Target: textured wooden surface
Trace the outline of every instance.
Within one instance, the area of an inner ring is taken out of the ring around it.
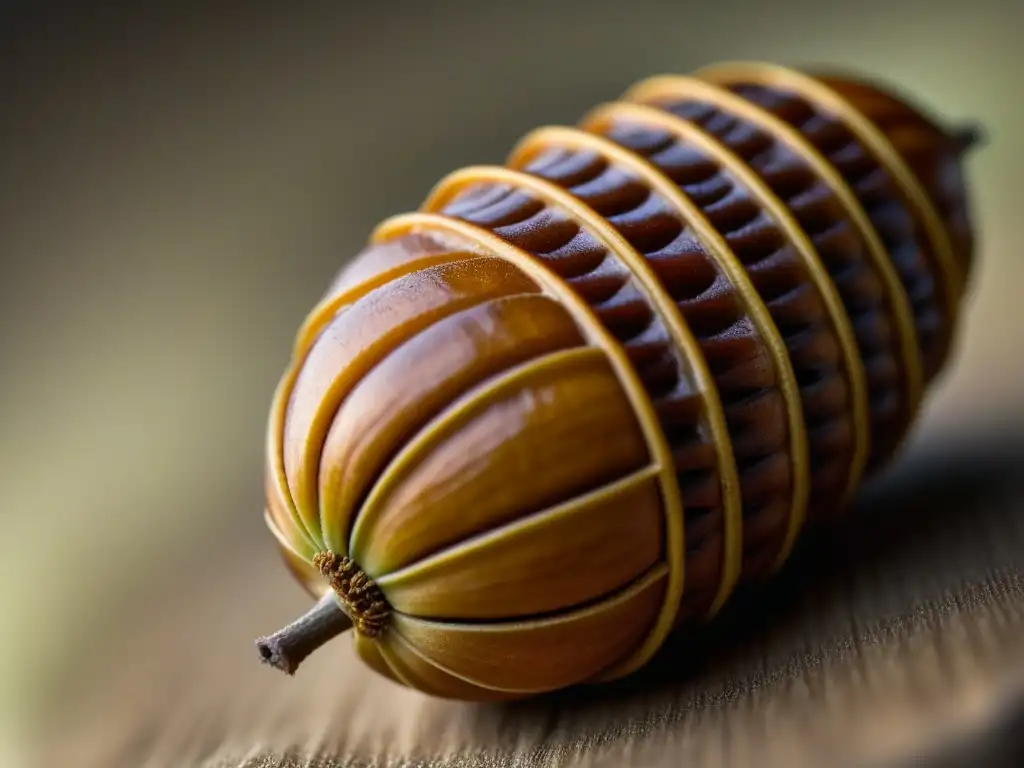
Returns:
[[[254,542],[239,561],[215,574],[195,572],[136,619],[139,628],[96,660],[92,684],[66,702],[59,734],[46,750],[45,765],[258,767],[396,765],[408,766],[675,765],[688,758],[703,766],[899,764],[924,752],[936,752],[952,766],[965,753],[975,765],[983,747],[1008,756],[1000,734],[1014,736],[1013,704],[1024,690],[1024,445],[1023,441],[958,439],[940,449],[912,451],[886,479],[864,493],[855,516],[809,540],[779,579],[763,589],[742,595],[713,628],[674,639],[652,665],[624,683],[512,705],[483,706],[437,701],[378,679],[358,662],[345,640],[323,650],[290,679],[257,664],[251,638],[297,613],[308,601],[277,566],[266,567],[269,542]]]

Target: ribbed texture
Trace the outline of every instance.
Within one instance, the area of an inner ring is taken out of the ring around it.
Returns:
[[[507,184],[479,184],[458,195],[442,212],[487,228],[509,242],[533,254],[564,279],[588,302],[606,328],[623,344],[655,406],[673,452],[686,515],[690,592],[699,603],[712,594],[719,576],[723,530],[721,500],[715,453],[707,431],[700,428],[701,404],[694,382],[686,380],[664,326],[638,289],[626,264],[563,210],[539,200],[536,196]],[[686,314],[695,335],[703,343],[732,330],[735,346],[746,340],[758,344],[752,327],[732,295],[723,297],[715,285],[725,282],[706,260],[699,267],[680,270],[680,278],[669,285],[673,300],[690,305]],[[718,359],[709,357],[712,370],[733,371],[737,365],[726,350]],[[682,238],[678,229],[671,238],[699,248],[694,237]],[[748,457],[741,444],[737,462]],[[660,264],[654,264],[658,276],[665,276]],[[763,430],[771,442],[771,423]],[[619,217],[609,216],[609,221],[615,225]],[[774,442],[784,443],[784,434]]]
[[[839,118],[815,107],[812,103],[796,94],[777,89],[751,85],[734,87],[737,93],[776,115],[799,130],[836,168],[851,187],[871,219],[902,279],[913,308],[927,376],[933,379],[941,367],[950,339],[951,329],[942,309],[941,285],[927,239],[914,212],[895,189],[889,173],[867,150],[863,144]]]
[[[812,519],[841,511],[853,460],[855,427],[850,384],[834,326],[844,323],[853,336],[866,390],[867,472],[881,467],[905,437],[916,411],[908,393],[907,351],[919,355],[928,381],[939,372],[949,344],[952,322],[943,308],[941,280],[915,212],[895,188],[881,162],[872,156],[842,119],[797,94],[758,86],[722,87],[723,103],[738,95],[767,118],[793,128],[847,186],[848,196],[840,200],[801,153],[771,133],[708,99],[667,97],[647,102],[657,110],[696,127],[718,143],[759,180],[807,238],[843,308],[842,316],[832,318],[785,230],[765,209],[762,190],[755,194],[722,163],[676,134],[625,118],[583,127],[627,150],[657,170],[699,209],[744,269],[784,343],[798,385],[809,460],[810,494],[805,512]],[[762,334],[751,320],[748,295],[742,297],[685,216],[635,174],[595,149],[562,146],[541,136],[527,158],[510,166],[558,185],[608,222],[647,263],[693,333],[715,382],[729,431],[741,486],[745,576],[763,576],[781,547],[792,518],[793,460],[784,398]],[[687,529],[687,595],[683,613],[706,606],[715,586],[723,513],[714,453],[699,422],[700,398],[673,362],[671,343],[656,313],[631,281],[628,265],[573,216],[513,181],[476,179],[471,169],[446,194],[445,205],[429,209],[478,225],[531,254],[572,285],[625,348],[656,408],[676,459]],[[896,297],[871,258],[862,225],[854,223],[854,205],[899,277]],[[913,319],[916,350],[900,343],[896,303]],[[907,120],[891,120],[892,107],[878,127],[905,127]],[[949,224],[964,245],[962,216]],[[954,206],[940,199],[944,215]]]
[[[833,507],[840,501],[850,471],[853,454],[853,431],[850,385],[841,358],[841,351],[822,299],[800,262],[792,242],[742,183],[701,151],[673,138],[626,124],[617,126],[608,137],[642,154],[677,185],[697,204],[745,267],[783,337],[799,383],[804,415],[809,434],[813,483],[809,514],[813,516]]]
[[[275,399],[268,444],[268,519],[295,573],[315,595],[324,589],[306,563],[336,551],[372,578],[391,623],[379,636],[356,635],[356,650],[366,663],[392,679],[442,697],[504,699],[620,676],[646,663],[674,624],[715,615],[740,580],[760,580],[785,562],[803,526],[842,511],[865,474],[881,467],[905,438],[923,393],[948,356],[971,257],[963,187],[947,179],[954,140],[917,113],[842,81],[834,87],[784,70],[737,65],[715,68],[698,78],[653,78],[586,116],[576,128],[548,127],[529,133],[503,165],[468,167],[442,178],[418,210],[381,223],[363,254],[335,282],[299,332],[291,367]],[[913,140],[885,135],[912,129]]]
[[[911,412],[907,402],[905,375],[891,297],[886,296],[883,279],[870,257],[865,239],[836,195],[808,163],[806,159],[771,134],[723,107],[697,99],[674,101],[664,109],[703,128],[743,160],[784,204],[809,238],[841,297],[856,336],[868,384],[872,442],[871,464],[878,464],[891,454],[904,433]],[[633,128],[628,124],[614,129],[618,139],[657,162],[680,183],[683,169],[665,165],[672,153],[681,154],[687,150],[665,130]],[[698,161],[697,151],[690,147],[690,163]]]

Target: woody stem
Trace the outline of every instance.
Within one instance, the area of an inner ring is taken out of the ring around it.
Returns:
[[[257,639],[256,644],[262,662],[291,675],[305,658],[322,645],[352,627],[353,622],[341,606],[333,591],[322,598],[303,616],[271,635]]]

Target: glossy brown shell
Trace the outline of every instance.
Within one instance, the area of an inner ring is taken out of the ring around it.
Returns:
[[[502,166],[470,167],[448,175],[432,190],[419,210],[380,224],[366,249],[340,273],[301,329],[272,407],[267,444],[267,520],[294,575],[317,597],[331,589],[311,561],[326,550],[349,558],[374,581],[389,609],[385,630],[374,638],[354,631],[356,652],[380,674],[433,695],[467,699],[506,699],[622,676],[644,664],[676,625],[714,616],[741,579],[759,579],[783,563],[805,523],[840,511],[864,476],[892,457],[913,421],[924,391],[949,356],[973,251],[957,140],[914,107],[872,85],[839,76],[817,77],[766,65],[726,63],[688,77],[653,77],[584,117],[577,127],[544,127],[524,137]]]

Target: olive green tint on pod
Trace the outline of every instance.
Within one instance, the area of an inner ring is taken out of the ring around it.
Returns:
[[[974,253],[961,165],[967,133],[949,131],[892,92],[856,79],[744,63],[705,68],[694,77],[654,76],[585,116],[576,127],[543,127],[522,138],[503,165],[464,168],[440,180],[419,209],[379,224],[364,251],[340,272],[301,327],[271,407],[266,446],[266,520],[292,573],[319,602],[308,615],[257,644],[264,661],[292,673],[307,653],[351,626],[356,654],[384,677],[434,696],[474,700],[511,699],[624,676],[646,663],[673,630],[713,618],[740,581],[760,580],[784,563],[805,524],[841,512],[865,475],[891,459],[911,427],[925,390],[948,359]]]

